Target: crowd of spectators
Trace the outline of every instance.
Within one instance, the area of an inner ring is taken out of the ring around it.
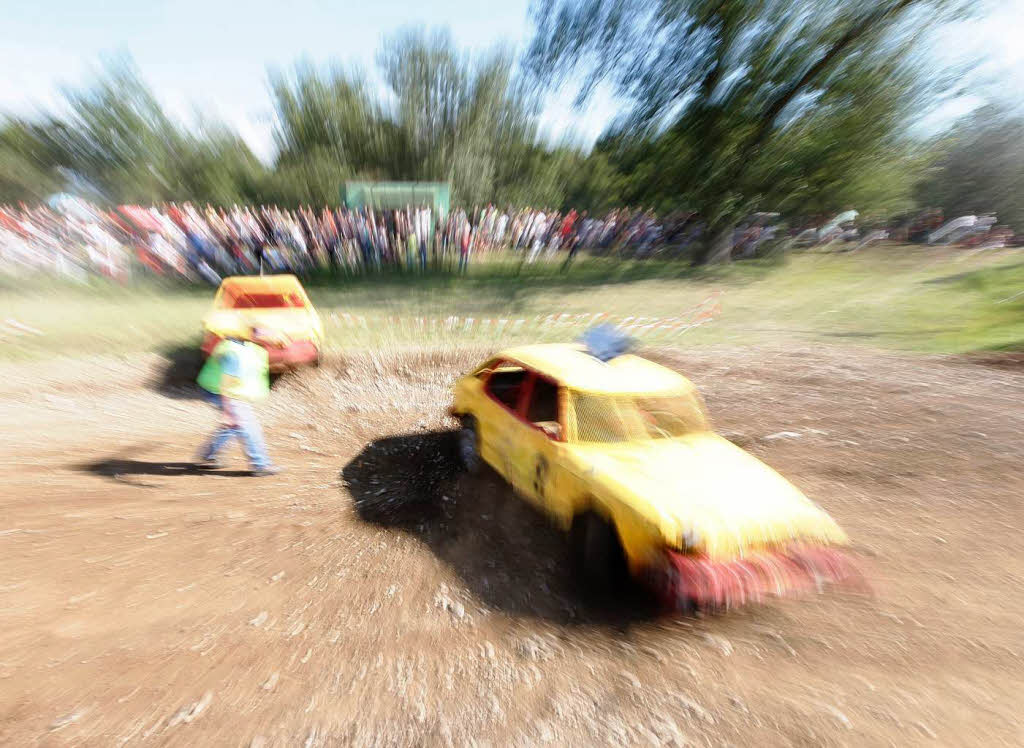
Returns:
[[[285,210],[275,206],[218,208],[183,203],[155,207],[125,206],[106,209],[69,197],[43,206],[0,206],[0,261],[6,274],[45,271],[80,279],[94,273],[122,280],[143,271],[217,284],[223,275],[289,272],[305,276],[317,270],[356,275],[390,268],[412,273],[435,269],[465,272],[474,257],[501,251],[517,253],[524,264],[557,258],[566,267],[581,246],[597,252],[628,248],[640,257],[666,241],[664,225],[649,212],[619,209],[598,218],[572,210],[565,213],[541,209],[502,210],[492,205],[468,211],[459,208],[440,218],[432,208],[410,206],[402,209],[334,208]]]
[[[476,208],[454,210],[443,216],[426,206],[395,209],[303,208],[288,210],[273,206],[200,207],[187,203],[147,207],[124,205],[109,210],[67,195],[42,206],[0,206],[0,274],[15,275],[44,271],[82,280],[95,273],[119,280],[144,272],[216,284],[226,275],[289,272],[304,276],[317,272],[352,275],[391,270],[418,274],[429,270],[465,273],[474,258],[504,252],[525,264],[554,260],[566,269],[582,247],[593,253],[640,259],[654,255],[682,256],[700,242],[708,242],[705,223],[691,212],[660,217],[649,211],[622,208],[598,216],[572,210]],[[943,226],[942,213],[926,212],[912,222],[895,220],[870,232],[854,226],[855,210],[811,222],[817,229],[779,223],[778,213],[754,213],[734,229],[732,240],[733,257],[753,257],[779,239],[794,247],[847,242],[851,248],[889,237],[897,241],[924,241],[946,232],[945,241],[996,247],[1017,242],[1006,227],[994,226],[994,217],[965,216]]]

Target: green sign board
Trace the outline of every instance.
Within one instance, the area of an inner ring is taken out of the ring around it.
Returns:
[[[450,184],[443,182],[346,182],[343,189],[343,201],[348,208],[399,209],[405,208],[430,207],[436,219],[442,219],[448,214],[450,207]]]

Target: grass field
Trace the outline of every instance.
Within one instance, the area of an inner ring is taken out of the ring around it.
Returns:
[[[666,318],[693,315],[692,308],[720,292],[721,314],[711,323],[681,333],[653,332],[658,339],[677,337],[688,344],[727,343],[739,345],[793,340],[848,343],[930,352],[948,352],[1024,348],[1024,252],[1017,250],[972,251],[959,249],[890,246],[846,254],[797,253],[784,259],[747,261],[720,268],[695,269],[672,262],[619,262],[585,257],[564,274],[557,265],[540,264],[520,269],[518,262],[496,260],[477,264],[466,278],[437,273],[420,276],[389,274],[353,279],[319,279],[309,283],[309,292],[325,320],[329,351],[377,345],[436,345],[485,342],[495,339],[568,339],[578,335],[578,327],[532,325],[537,315],[589,313]],[[13,359],[169,350],[198,342],[199,322],[213,296],[209,288],[146,284],[126,287],[98,281],[85,287],[7,279],[0,287],[0,359]],[[527,319],[513,334],[510,322],[497,337],[494,327],[480,325],[481,319]],[[454,329],[430,321],[451,316],[463,318]],[[345,314],[364,317],[368,324],[347,325]],[[468,330],[464,318],[476,320]]]

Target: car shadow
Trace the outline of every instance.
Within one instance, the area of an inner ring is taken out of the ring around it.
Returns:
[[[214,470],[204,469],[192,462],[154,462],[113,458],[90,463],[79,466],[80,470],[104,477],[115,479],[120,479],[124,476],[167,476],[212,475],[227,477],[236,477],[251,476],[250,470]]]
[[[456,463],[454,432],[435,431],[386,437],[371,442],[345,466],[341,474],[359,517],[366,522],[406,532],[420,540],[436,557],[446,563],[483,604],[511,615],[541,618],[562,624],[597,624],[621,626],[653,618],[658,613],[652,601],[637,588],[620,589],[602,599],[582,594],[574,576],[567,538],[530,505],[516,496],[500,476],[486,466],[473,476],[462,472]]]
[[[176,345],[160,351],[164,361],[153,383],[153,389],[164,396],[174,399],[197,400],[202,399],[201,391],[196,380],[204,360],[198,344],[192,345]]]

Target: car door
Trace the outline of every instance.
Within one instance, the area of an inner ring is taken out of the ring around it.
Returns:
[[[557,383],[538,374],[533,374],[526,384],[519,410],[519,424],[516,441],[513,447],[513,476],[511,481],[519,493],[549,513],[558,513],[560,498],[552,489],[557,483],[556,477],[561,469],[561,451],[564,431],[561,416],[562,411],[561,404],[562,393]]]
[[[509,481],[513,482],[513,455],[515,442],[521,437],[521,424],[518,413],[525,386],[531,374],[522,367],[511,362],[503,361],[497,363],[483,384],[484,397],[476,414],[480,451],[484,460]]]

